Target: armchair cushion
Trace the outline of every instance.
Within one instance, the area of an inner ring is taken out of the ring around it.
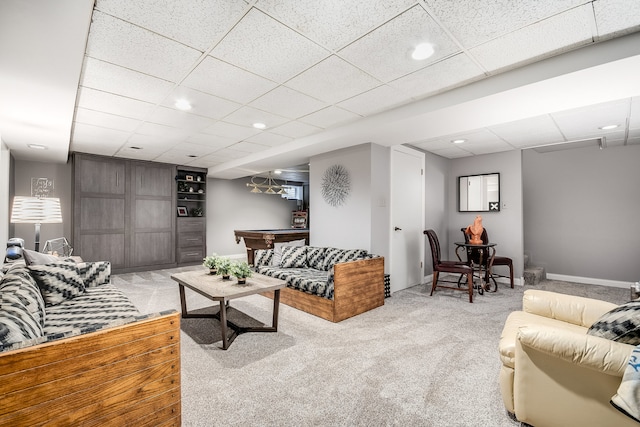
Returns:
[[[591,326],[587,332],[590,335],[596,336],[623,343],[634,345],[640,345],[640,300],[634,300],[613,309],[606,313],[597,321]]]

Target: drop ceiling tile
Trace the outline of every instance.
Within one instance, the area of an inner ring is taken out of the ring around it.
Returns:
[[[268,130],[269,129],[283,124],[291,120],[284,117],[269,113],[265,111],[256,109],[251,107],[246,106],[237,110],[224,118],[224,122],[233,123],[240,126],[252,127],[253,123],[262,123],[266,125]]]
[[[203,133],[199,133],[190,136],[187,138],[187,142],[208,146],[217,149],[225,148],[237,142],[237,138],[228,138],[209,134]]]
[[[469,157],[473,154],[460,148],[454,147],[449,147],[444,149],[434,150],[433,149],[432,153],[449,159]]]
[[[178,82],[203,54],[195,49],[129,23],[102,13],[98,11],[94,11],[86,49],[88,56],[118,65],[150,75],[174,82]]]
[[[77,106],[86,109],[103,112],[136,119],[143,119],[149,115],[154,107],[153,104],[89,88],[80,86],[78,95]]]
[[[640,30],[640,2],[633,0],[600,0],[593,3],[598,32],[601,39],[606,39],[631,33]]]
[[[301,118],[299,121],[323,128],[327,128],[359,119],[361,116],[338,107],[332,106]]]
[[[412,94],[414,98],[418,98],[430,95],[460,86],[485,77],[483,70],[465,54],[458,54],[390,82],[389,86],[393,87],[406,93]]]
[[[180,139],[139,134],[133,134],[128,138],[126,147],[137,147],[155,152],[159,151],[162,152],[166,151],[172,147],[177,143],[180,142]]]
[[[360,115],[365,116],[377,113],[400,105],[412,100],[412,96],[408,94],[390,86],[384,85],[380,86],[339,103],[338,106]]]
[[[640,129],[640,97],[633,97],[631,101],[631,110],[629,120],[629,129]]]
[[[347,2],[343,0],[327,0],[320,2],[316,0],[298,0],[294,2],[279,0],[259,0],[257,6],[292,28],[331,50],[336,50],[369,31],[416,3],[414,0],[387,0],[383,2],[373,2],[369,0],[351,0]]]
[[[272,133],[270,132],[264,131],[260,133],[246,139],[245,141],[263,145],[271,146],[272,147],[284,144],[284,143],[291,142],[293,138]]]
[[[342,59],[334,55],[326,59],[287,82],[286,86],[297,90],[313,97],[329,103],[335,103],[351,97],[379,86],[380,82]]]
[[[411,142],[413,143],[409,144],[415,147],[426,151],[445,150],[456,147],[456,145],[451,142],[448,138],[444,137],[442,138],[436,138],[423,141]]]
[[[243,14],[247,6],[246,2],[232,1],[183,0],[178,2],[169,0],[164,0],[149,2],[134,2],[127,0],[97,0],[96,9],[167,37],[203,51],[211,47],[214,41],[219,40]]]
[[[127,132],[133,132],[142,122],[139,120],[93,110],[82,108],[77,108],[76,111],[74,122],[79,123],[97,126],[104,127]]]
[[[247,103],[264,94],[277,86],[277,83],[251,73],[247,71],[221,61],[215,58],[208,56],[186,77],[182,84],[185,86],[210,94],[243,104]]]
[[[238,140],[242,140],[247,138],[260,132],[261,131],[252,127],[240,126],[239,125],[220,121],[210,126],[203,130],[203,133],[215,135],[223,137],[230,138]]]
[[[297,121],[293,121],[270,130],[272,133],[293,138],[299,138],[323,131],[321,128]]]
[[[93,144],[97,150],[100,145],[108,147],[107,151],[113,149],[115,150],[125,143],[130,134],[129,132],[110,129],[102,127],[79,123],[76,123],[73,128],[71,143],[72,147],[78,144],[82,144],[84,146]]]
[[[199,144],[184,142],[180,142],[182,143],[177,144],[172,147],[168,151],[176,153],[183,153],[189,155],[202,156],[210,154],[218,150],[218,148]]]
[[[487,154],[508,151],[512,150],[513,148],[505,142],[501,141],[496,141],[492,142],[479,144],[464,144],[463,149],[475,155]]]
[[[487,70],[491,72],[525,64],[591,43],[593,35],[592,28],[592,11],[590,3],[582,7],[579,7],[528,26],[471,49],[469,51]]]
[[[237,143],[230,147],[232,149],[248,153],[253,153],[263,151],[268,149],[272,147],[245,141]]]
[[[81,78],[81,84],[82,86],[155,104],[161,102],[173,88],[173,84],[165,80],[160,79],[115,65],[102,61],[91,58],[85,56],[84,66]]]
[[[118,157],[130,159],[151,161],[160,155],[167,150],[138,149],[135,149],[128,147],[124,147],[114,154],[115,157]]]
[[[215,152],[210,156],[216,156],[216,157],[225,161],[241,158],[251,154],[245,151],[240,151],[235,149],[231,147],[232,148],[225,148]]]
[[[183,86],[179,86],[164,100],[163,105],[170,108],[176,108],[174,103],[178,100],[185,100],[189,102],[192,108],[188,111],[188,113],[215,119],[220,119],[232,112],[241,107],[241,104],[234,102],[196,90]]]
[[[560,142],[566,140],[558,128],[550,115],[543,115],[489,127],[490,130],[514,147],[521,148]]]
[[[95,154],[99,155],[108,156],[113,156],[118,150],[119,146],[115,144],[96,144],[95,141],[72,141],[70,145],[70,152],[75,152]]]
[[[195,167],[209,168],[223,163],[224,161],[222,160],[214,154],[212,155],[206,156],[199,158],[193,159],[187,163],[184,164]]]
[[[184,139],[189,136],[191,132],[187,130],[170,126],[159,124],[154,123],[146,122],[137,129],[138,134],[146,135],[171,139],[180,140]]]
[[[326,107],[327,103],[303,94],[299,92],[284,86],[280,86],[250,103],[250,106],[282,116],[295,119]]]
[[[182,129],[190,133],[197,132],[215,123],[214,119],[209,118],[196,115],[166,107],[157,107],[148,118],[147,121],[152,123],[166,125],[173,127]]]
[[[358,67],[381,80],[387,82],[420,69],[444,57],[451,55],[460,50],[437,23],[420,6],[416,6],[368,34],[340,51],[339,55]],[[411,52],[417,45],[426,42],[432,43],[435,49],[434,55],[424,61],[417,61],[411,58]]]
[[[453,0],[425,0],[427,7],[446,27],[463,46],[469,48],[539,21],[585,3],[584,0],[521,1],[485,1],[481,2]]]
[[[254,8],[250,11],[212,51],[211,55],[244,69],[281,83],[308,68],[328,55],[328,51]]]
[[[552,114],[553,118],[562,132],[569,140],[610,134],[626,127],[627,116],[629,111],[631,99],[629,98],[623,100],[599,104],[587,107]],[[619,128],[607,131],[598,127],[613,124],[619,125]]]
[[[189,156],[187,153],[181,151],[169,150],[152,159],[156,162],[170,163],[174,164],[183,165],[194,160],[194,158]]]

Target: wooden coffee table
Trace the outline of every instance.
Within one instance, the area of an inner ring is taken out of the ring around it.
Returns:
[[[224,280],[218,275],[210,275],[206,269],[173,274],[171,278],[179,284],[182,318],[216,318],[220,320],[223,347],[226,351],[237,335],[247,332],[277,332],[280,290],[286,286],[285,281],[255,273],[247,280],[246,284],[238,284],[235,278]],[[269,291],[274,291],[274,300],[272,326],[254,326],[248,327],[235,324],[227,319],[227,310],[230,300]],[[220,307],[218,313],[197,314],[188,312],[186,305],[185,292],[186,287],[213,301],[219,301]],[[227,333],[228,326],[234,332],[228,338]]]

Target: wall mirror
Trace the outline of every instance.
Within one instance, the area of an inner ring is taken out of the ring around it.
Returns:
[[[489,174],[483,174],[458,177],[458,191],[459,197],[458,212],[477,212],[500,211],[500,173],[491,173]]]

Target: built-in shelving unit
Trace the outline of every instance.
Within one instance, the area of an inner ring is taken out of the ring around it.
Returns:
[[[178,167],[176,168],[177,230],[176,246],[177,262],[180,265],[201,263],[206,253],[206,198],[207,194],[206,169]]]

